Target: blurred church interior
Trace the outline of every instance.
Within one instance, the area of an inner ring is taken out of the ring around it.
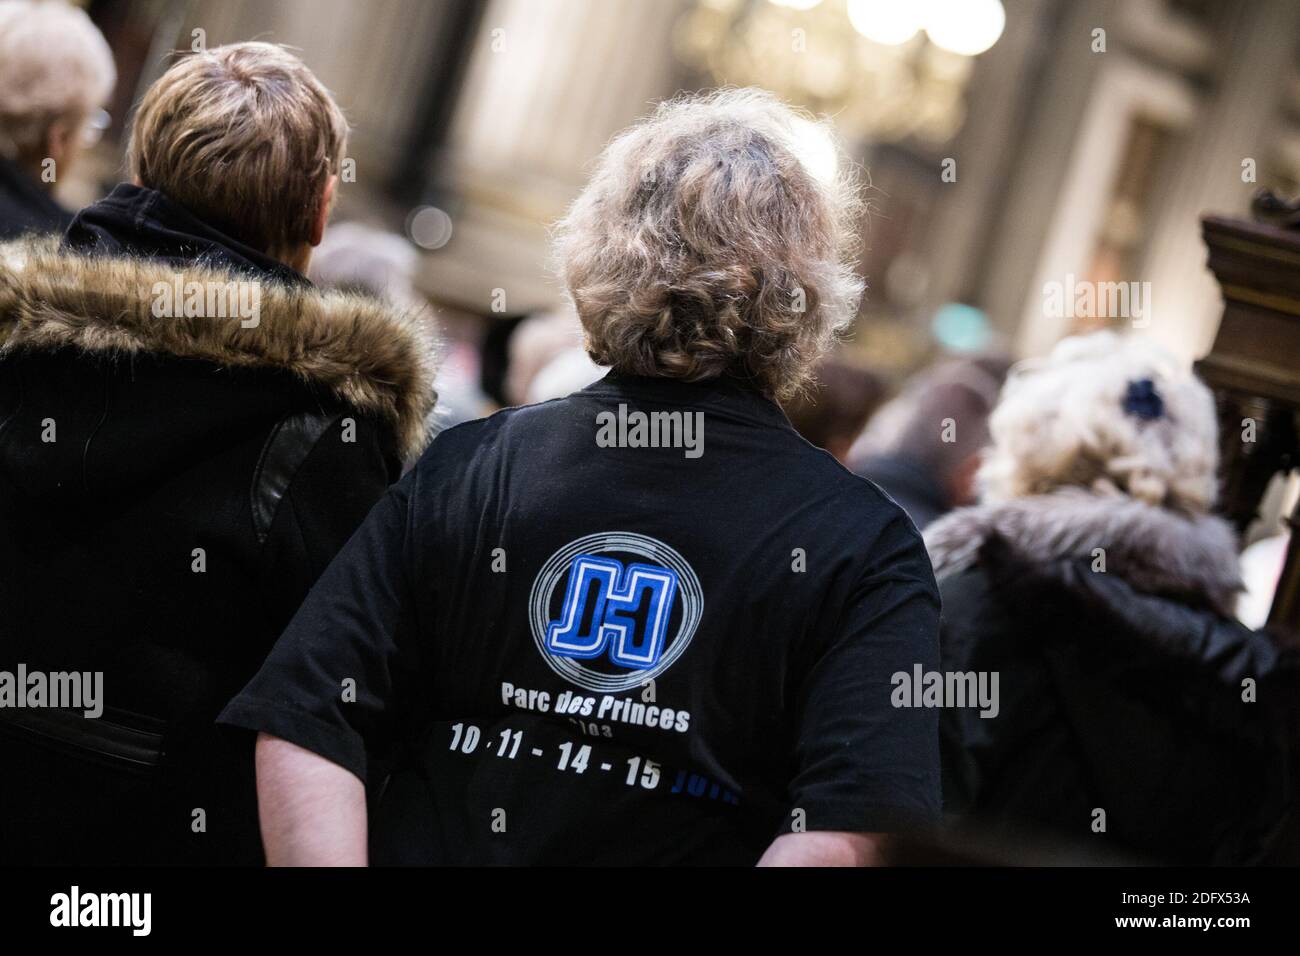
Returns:
[[[109,135],[70,191],[91,194],[120,173],[123,119],[140,92],[165,68],[170,51],[190,48],[196,29],[208,45],[258,37],[295,46],[340,99],[352,120],[356,181],[342,191],[338,216],[405,232],[424,248],[418,282],[451,324],[550,309],[561,297],[547,264],[547,225],[560,216],[604,142],[659,99],[681,90],[755,83],[833,119],[871,186],[862,269],[871,285],[852,347],[877,367],[900,375],[928,361],[936,349],[1005,348],[1020,356],[1041,353],[1069,330],[1069,320],[1046,315],[1040,288],[1053,278],[1150,281],[1153,292],[1148,332],[1183,358],[1200,357],[1211,344],[1221,309],[1197,223],[1206,212],[1242,216],[1259,184],[1289,195],[1300,181],[1300,6],[1288,0],[950,0],[950,27],[937,38],[908,19],[922,6],[859,0],[326,0],[95,0],[87,5],[113,46],[121,74]]]
[[[107,133],[60,192],[69,206],[91,202],[121,178],[131,106],[179,52],[241,40],[268,40],[293,47],[339,99],[352,125],[349,160],[334,219],[404,236],[414,291],[431,302],[465,376],[482,379],[495,342],[526,317],[564,311],[564,296],[549,259],[549,230],[581,188],[600,149],[613,135],[673,93],[730,85],[761,86],[834,122],[849,156],[818,156],[823,163],[854,162],[868,186],[861,264],[869,289],[843,354],[894,388],[948,356],[1000,354],[1017,360],[1042,355],[1066,335],[1102,327],[1137,328],[1184,361],[1200,360],[1233,344],[1217,338],[1227,299],[1251,297],[1227,284],[1250,269],[1209,268],[1203,218],[1247,219],[1261,188],[1290,199],[1300,194],[1300,4],[1294,0],[358,0],[83,0],[113,49],[120,76]],[[1284,308],[1268,284],[1293,280],[1259,273],[1255,301],[1287,317],[1284,332],[1254,345],[1262,364],[1290,365],[1261,386],[1225,353],[1201,366],[1212,386],[1241,393],[1226,419],[1248,415],[1291,423],[1269,461],[1234,462],[1252,473],[1230,485],[1228,512],[1250,543],[1279,535],[1288,514],[1300,524],[1297,434],[1300,404],[1300,279]],[[1140,283],[1150,290],[1141,315],[1090,316],[1048,307],[1047,287],[1062,283]],[[1293,634],[1300,634],[1300,541],[1292,541],[1285,614]],[[1244,240],[1229,228],[1219,230],[1223,258],[1242,252]],[[1264,624],[1271,592],[1250,624]],[[1273,256],[1267,237],[1251,249]],[[1300,263],[1300,238],[1285,265]]]
[[[110,40],[121,72],[108,134],[63,193],[67,202],[89,201],[119,178],[130,106],[179,50],[258,38],[294,46],[335,93],[351,119],[355,181],[344,182],[335,217],[406,235],[415,250],[414,284],[434,305],[448,337],[476,362],[480,345],[512,320],[561,307],[562,294],[548,260],[548,229],[576,194],[604,142],[657,101],[676,92],[730,84],[763,86],[818,114],[830,115],[869,188],[861,268],[870,286],[846,354],[894,385],[947,354],[1001,352],[1020,358],[1041,354],[1069,332],[1134,324],[1185,361],[1205,356],[1214,340],[1224,303],[1207,263],[1200,221],[1205,214],[1244,217],[1261,186],[1290,197],[1300,188],[1300,4],[1285,0],[931,0],[441,0],[93,0],[85,5]],[[1091,283],[1142,281],[1151,290],[1142,319],[1078,317],[1045,307],[1044,286],[1065,279]],[[1273,533],[1295,497],[1295,483],[1278,482],[1264,509],[1263,533]]]

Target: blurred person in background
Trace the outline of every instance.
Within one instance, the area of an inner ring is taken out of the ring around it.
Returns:
[[[828,132],[759,90],[674,99],[612,142],[558,232],[558,253],[594,361],[612,372],[568,398],[515,408],[445,431],[331,565],[258,675],[221,715],[224,722],[258,732],[258,782],[265,842],[271,863],[606,863],[849,864],[873,861],[879,832],[934,821],[939,809],[937,714],[891,707],[890,674],[918,663],[937,666],[938,598],[923,544],[901,508],[797,435],[776,402],[798,390],[855,311],[863,284],[851,265],[859,207],[853,181],[809,163],[810,147],[835,148]],[[636,412],[678,424],[652,444],[617,434],[614,422]],[[359,679],[354,702],[340,700],[340,679]],[[388,768],[393,770],[377,806],[366,801]]]
[[[593,362],[585,350],[579,347],[564,350],[542,367],[533,378],[526,393],[527,403],[537,403],[565,397],[590,385],[602,378],[610,370]]]
[[[868,420],[883,400],[885,391],[883,382],[870,371],[840,359],[828,358],[818,364],[813,385],[784,404],[784,409],[795,429],[812,444],[828,451],[841,463],[846,463],[850,449],[859,437]]]
[[[972,825],[1022,840],[1032,835],[1102,849],[1123,858],[1186,864],[1235,864],[1257,860],[1266,849],[1288,806],[1285,724],[1279,703],[1296,696],[1271,640],[1232,619],[1239,583],[1235,536],[1227,523],[1209,513],[1216,494],[1217,428],[1212,395],[1184,366],[1143,342],[1102,332],[1061,342],[1048,359],[1015,370],[990,421],[992,445],[979,473],[980,505],[952,512],[925,531],[943,596],[942,671],[999,674],[1000,703],[988,717],[973,708],[946,707],[942,718],[945,809]]]
[[[133,181],[79,213],[61,242],[21,240],[0,251],[0,670],[102,673],[102,711],[0,708],[0,763],[7,781],[0,822],[0,854],[7,863],[256,863],[260,861],[251,747],[220,734],[213,722],[221,705],[251,677],[321,571],[421,445],[432,400],[431,333],[419,318],[366,298],[315,290],[303,274],[324,231],[348,131],[340,108],[304,64],[284,48],[244,42],[183,57],[148,90],[135,113],[127,161]]]
[[[950,360],[917,375],[900,394],[879,411],[848,455],[851,469],[876,483],[907,512],[920,530],[953,508],[974,502],[974,476],[988,438],[987,420],[1011,362],[1001,355]]]
[[[383,299],[392,305],[416,313],[427,310],[427,299],[415,288],[414,279],[419,257],[415,247],[403,236],[358,222],[343,222],[331,225],[312,255],[308,273],[310,279],[319,287],[357,293]]]
[[[397,309],[416,315],[429,312],[429,302],[414,284],[420,256],[414,246],[403,236],[358,222],[346,222],[331,226],[312,258],[309,276],[319,286],[378,298]],[[466,342],[442,342],[435,388],[438,400],[427,422],[430,435],[457,424],[480,417],[487,412],[489,401],[477,385],[478,367],[473,347]]]
[[[81,150],[107,125],[102,108],[117,81],[114,60],[105,39],[83,11],[59,0],[0,0],[0,241],[28,233],[63,232],[73,217],[53,198],[54,185],[66,177]]]
[[[508,405],[523,405],[565,396],[601,378],[607,370],[599,367],[589,357],[584,346],[583,330],[576,314],[570,307],[530,315],[514,328],[508,342],[508,364],[505,375],[504,390]]]

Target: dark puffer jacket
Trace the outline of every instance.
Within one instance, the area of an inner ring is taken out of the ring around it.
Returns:
[[[945,808],[964,825],[988,836],[1080,851],[1094,857],[1189,864],[1235,864],[1261,858],[1289,811],[1287,710],[1296,697],[1296,671],[1265,635],[1250,630],[1227,616],[1236,582],[1236,556],[1230,530],[1214,517],[1186,518],[1127,499],[1066,491],[956,512],[932,526],[925,534],[940,582],[944,613],[941,649],[944,671],[996,672],[999,676],[999,713],[983,719],[975,708],[946,709],[941,718]]]
[[[80,711],[0,707],[0,862],[255,863],[260,860],[250,746],[219,735],[212,722],[224,703],[247,682],[322,570],[422,443],[424,419],[432,404],[432,334],[425,318],[398,315],[370,299],[317,291],[301,276],[199,221],[155,191],[120,185],[108,198],[80,213],[62,245],[0,245],[0,672],[102,672],[104,714],[89,720]],[[155,317],[159,289],[190,281],[257,283],[260,318]]]

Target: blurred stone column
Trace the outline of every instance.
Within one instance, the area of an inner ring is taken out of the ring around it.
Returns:
[[[1024,85],[1042,50],[1051,21],[1051,0],[1006,0],[1007,22],[1005,34],[992,49],[977,60],[968,96],[968,114],[957,140],[940,152],[957,160],[957,182],[943,186],[944,204],[933,222],[926,245],[931,278],[925,304],[927,316],[946,301],[978,301],[987,261],[988,237],[995,229],[1016,149],[1022,148],[1017,138],[1024,121]]]
[[[1278,104],[1273,91],[1279,90],[1279,78],[1293,75],[1300,32],[1300,5],[1293,0],[1258,0],[1229,6],[1218,33],[1231,41],[1220,50],[1222,69],[1215,94],[1193,129],[1158,203],[1158,219],[1139,278],[1151,282],[1153,313],[1147,333],[1185,360],[1204,355],[1211,345],[1223,309],[1219,289],[1206,267],[1199,220],[1206,213],[1246,215],[1256,184],[1242,182],[1242,160],[1252,157],[1262,169]]]
[[[424,77],[432,65],[428,61],[443,12],[442,5],[421,0],[280,0],[274,4],[258,0],[201,0],[195,4],[178,44],[182,50],[189,50],[193,28],[203,28],[207,47],[253,39],[285,44],[295,49],[343,106],[353,130],[349,154],[356,162],[358,186],[378,195],[407,143]]]
[[[672,50],[672,30],[683,5],[678,0],[493,0],[484,16],[446,148],[444,180],[457,201],[452,242],[428,258],[425,285],[443,297],[476,311],[487,312],[495,289],[505,290],[506,313],[529,311],[554,303],[559,288],[548,279],[546,226],[558,218],[584,181],[591,164],[609,138],[649,109],[653,101],[673,93],[677,67]]]

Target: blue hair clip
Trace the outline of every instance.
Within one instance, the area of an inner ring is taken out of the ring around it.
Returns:
[[[1123,410],[1128,414],[1147,421],[1159,418],[1164,414],[1164,401],[1156,389],[1153,381],[1149,378],[1129,381],[1122,403]]]

